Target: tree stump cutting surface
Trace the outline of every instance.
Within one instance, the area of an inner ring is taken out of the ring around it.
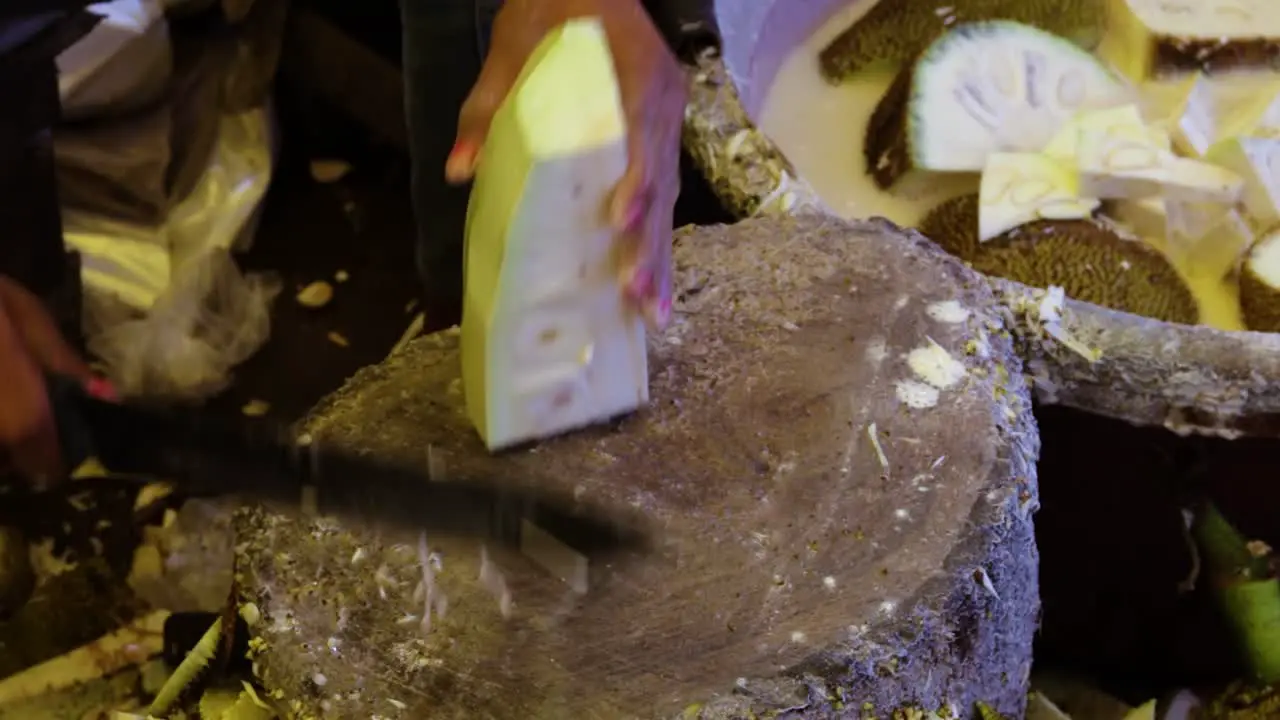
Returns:
[[[1031,515],[1037,503],[1034,462],[1039,442],[1019,366],[1001,330],[992,291],[979,278],[920,238],[880,221],[857,223],[806,215],[680,232],[677,242],[678,296],[672,329],[650,340],[653,402],[647,410],[609,427],[585,431],[500,457],[488,456],[463,417],[455,334],[421,339],[381,365],[361,372],[313,413],[307,429],[316,438],[462,472],[504,472],[643,516],[661,529],[661,550],[652,557],[591,572],[591,590],[581,596],[521,554],[486,549],[512,591],[513,613],[504,620],[495,596],[478,581],[479,543],[426,537],[440,561],[435,580],[449,608],[424,631],[417,539],[249,509],[238,515],[238,578],[252,624],[258,676],[300,717],[401,718],[853,717],[916,708],[970,716],[977,700],[1016,715],[1023,707],[1039,600]],[[962,364],[947,386],[944,357]],[[938,385],[936,404],[928,405],[930,381]]]

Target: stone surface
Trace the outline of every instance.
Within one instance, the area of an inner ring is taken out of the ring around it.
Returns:
[[[1028,322],[1027,311],[1037,299],[1036,290],[995,278],[991,281],[1009,309],[1010,328],[1037,375],[1036,396],[1040,402],[1061,404],[1144,425],[1165,426],[1179,432],[1280,437],[1280,337],[1270,334],[1219,331],[1209,327],[1176,325],[1109,311],[1091,304],[1067,302],[1065,327],[1102,353],[1095,364],[1046,340],[1035,322]],[[759,107],[783,57],[833,13],[848,5],[847,0],[716,0],[717,17],[724,39],[723,55],[706,54],[689,70],[693,85],[685,123],[684,144],[726,207],[740,217],[825,211],[825,206],[773,142],[754,127],[749,114]]]
[[[306,429],[319,440],[466,472],[507,473],[513,478],[574,491],[593,501],[641,515],[661,528],[659,552],[609,569],[592,568],[592,588],[581,597],[519,556],[489,548],[514,594],[514,615],[504,622],[497,601],[478,583],[479,549],[473,541],[426,538],[442,560],[435,581],[450,599],[448,612],[423,630],[416,539],[282,516],[259,508],[239,513],[237,579],[253,625],[256,671],[269,691],[278,692],[299,717],[488,718],[764,717],[789,709],[788,717],[832,717],[916,707],[972,717],[975,700],[1017,716],[1023,708],[1039,603],[1031,514],[1038,503],[1034,463],[1039,443],[1016,356],[998,329],[998,307],[985,283],[923,239],[881,222],[849,223],[813,215],[681,232],[676,245],[678,298],[671,330],[651,339],[652,405],[615,426],[580,432],[519,452],[489,457],[463,417],[455,334],[432,335],[360,374],[314,412]],[[898,383],[914,379],[905,355],[935,343],[964,369],[931,408],[911,409],[899,398]]]

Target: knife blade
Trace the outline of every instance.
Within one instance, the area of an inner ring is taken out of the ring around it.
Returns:
[[[73,468],[93,457],[113,474],[168,481],[192,496],[224,495],[282,504],[322,516],[438,534],[472,537],[517,547],[528,522],[586,556],[597,556],[624,551],[645,551],[650,546],[646,532],[600,508],[588,508],[569,495],[490,478],[431,477],[429,462],[418,465],[389,461],[315,441],[301,441],[290,425],[264,418],[229,417],[194,408],[158,408],[100,400],[87,394],[78,383],[56,378],[50,381],[50,395],[67,466]]]

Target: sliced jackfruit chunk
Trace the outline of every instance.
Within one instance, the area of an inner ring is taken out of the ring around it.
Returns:
[[[468,415],[491,451],[546,437],[629,412],[648,402],[648,378],[645,333],[641,317],[623,301],[614,233],[607,216],[608,198],[627,166],[625,122],[611,54],[603,26],[592,18],[568,21],[542,41],[493,119],[477,171],[468,211],[465,245],[465,296],[461,340],[462,378]]]
[[[1244,187],[1244,179],[1231,171],[1206,162],[1176,156],[1166,148],[1163,138],[1155,141],[1149,129],[1117,126],[1105,131],[1083,130],[1078,141],[1076,163],[1079,174],[1079,190],[1082,195],[1107,199],[1138,199],[1157,196],[1180,202],[1214,202],[1233,203],[1240,198]]]
[[[1090,218],[1099,205],[1099,200],[1079,197],[1075,169],[1044,155],[1033,153],[997,153],[990,156],[982,176],[980,190],[979,241],[984,242],[1026,223],[1042,219],[1068,220]]]
[[[1206,157],[1215,145],[1239,137],[1265,137],[1273,135],[1280,129],[1280,104],[1275,101],[1280,95],[1280,81],[1270,73],[1238,73],[1211,77],[1201,74],[1193,76],[1171,119],[1175,148],[1182,154],[1193,157]]]
[[[1273,0],[1108,0],[1106,30],[1098,51],[1101,56],[1123,74],[1136,82],[1186,71],[1199,70],[1216,72],[1243,67],[1268,67],[1280,59],[1280,18]]]
[[[1104,19],[1104,0],[920,0],[910,1],[897,0],[877,3],[823,49],[818,56],[821,72],[830,82],[841,82],[868,68],[886,66],[896,69],[917,56],[932,42],[956,24],[984,20],[1001,19],[1024,23],[1072,40],[1086,49],[1091,49],[1099,42]]]
[[[913,65],[900,73],[873,113],[863,147],[867,170],[881,188],[889,188],[914,169],[938,173],[976,173],[982,170],[990,154],[997,152],[1030,152],[1042,150],[1064,124],[1081,112],[1128,104],[1132,92],[1089,54],[1065,40],[1029,26],[1004,20],[959,25],[930,45]]]
[[[978,197],[971,195],[945,202],[929,213],[920,224],[921,232],[980,272],[1037,287],[1061,286],[1069,297],[1101,306],[1166,321],[1190,324],[1197,322],[1200,315],[1192,293],[1172,265],[1160,253],[1138,241],[1127,239],[1106,225],[1092,220],[1036,221],[1010,231],[984,244],[977,241]]]
[[[1180,203],[1156,198],[1152,198],[1139,203],[1156,202],[1160,217],[1152,220],[1155,227],[1141,229],[1135,224],[1133,229],[1141,233],[1143,239],[1160,251],[1186,276],[1219,280],[1236,271],[1244,253],[1253,242],[1254,232],[1245,217],[1234,206],[1215,203]],[[1123,220],[1123,213],[1116,218]]]
[[[1074,164],[1078,152],[1079,140],[1082,133],[1091,131],[1114,132],[1121,128],[1134,128],[1144,131],[1149,131],[1138,106],[1134,103],[1095,111],[1085,111],[1067,121],[1041,150],[1042,153],[1057,160]],[[1159,132],[1152,132],[1152,141],[1158,143],[1162,140]]]
[[[1258,227],[1269,227],[1280,221],[1280,138],[1259,138],[1236,137],[1214,144],[1204,159],[1229,170],[1241,176],[1244,181],[1242,201],[1248,215]]]

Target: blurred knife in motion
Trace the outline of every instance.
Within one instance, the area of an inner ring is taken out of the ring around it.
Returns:
[[[141,483],[163,479],[188,496],[235,496],[296,507],[307,513],[434,534],[465,536],[518,547],[526,520],[586,556],[602,556],[624,551],[645,551],[649,543],[646,534],[599,510],[587,511],[571,497],[485,478],[432,478],[426,461],[421,466],[396,463],[299,439],[288,425],[267,419],[219,416],[197,408],[158,409],[91,398],[76,382],[50,379],[50,393],[67,468],[74,468],[93,457],[115,476],[137,477]],[[4,500],[10,511],[21,506],[21,497]]]

